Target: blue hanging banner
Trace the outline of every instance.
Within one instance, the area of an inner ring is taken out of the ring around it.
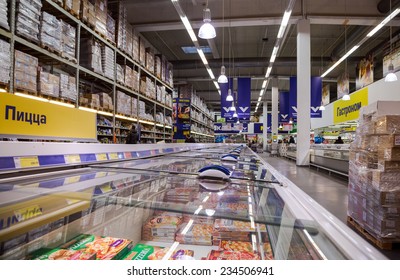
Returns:
[[[228,89],[230,88],[232,89],[233,84],[233,80],[234,79],[230,78],[228,79],[228,83],[221,83],[219,84],[221,92],[221,116],[222,118],[226,118],[227,120],[232,118],[234,112],[230,111],[229,109],[232,105],[232,101],[226,101],[226,97],[228,96]]]
[[[267,133],[271,133],[272,129],[272,115],[271,113],[267,113]]]
[[[279,114],[278,121],[281,123],[288,123],[290,119],[289,114],[289,92],[279,92]]]
[[[262,134],[263,132],[263,123],[254,123],[254,133],[257,134]]]
[[[320,77],[311,77],[311,100],[310,113],[311,118],[321,118],[322,116],[322,111],[318,110],[321,104],[322,96],[322,78]]]
[[[295,122],[297,122],[297,78],[295,77],[290,77],[290,81],[289,100],[289,118],[293,118],[291,119]]]
[[[251,93],[251,78],[238,78],[238,86],[237,107],[237,113],[240,120],[248,120],[250,119],[250,115]]]

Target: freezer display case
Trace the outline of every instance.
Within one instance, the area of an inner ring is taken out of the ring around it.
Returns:
[[[331,218],[313,218],[303,206],[310,202],[295,191],[295,187],[285,183],[276,171],[271,169],[275,181],[232,177],[228,169],[227,177],[201,176],[201,173],[174,171],[179,165],[182,170],[198,167],[196,161],[171,156],[125,161],[72,169],[0,179],[0,259],[81,260],[93,259],[166,260],[218,260],[321,259],[385,259],[382,255],[360,238],[343,228],[332,235],[329,229],[333,227]],[[259,165],[269,170],[268,165],[260,160]],[[143,169],[130,167],[139,164]],[[220,165],[221,171],[226,171],[226,167]],[[203,163],[215,164],[206,159]]]
[[[349,144],[317,144],[319,145],[313,144],[310,149],[310,163],[317,167],[326,169],[346,176],[348,175],[349,167]]]

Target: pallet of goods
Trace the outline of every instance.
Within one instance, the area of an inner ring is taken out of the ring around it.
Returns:
[[[39,34],[40,22],[42,3],[40,0],[20,0],[18,2],[16,16],[16,33],[22,36],[27,39],[36,43],[39,43]]]
[[[92,37],[93,38],[86,38],[82,40],[81,39],[81,44],[80,61],[83,66],[99,74],[104,75],[102,63],[102,44],[97,40]]]
[[[54,16],[46,12],[42,12],[42,15],[40,29],[40,36],[39,34],[40,42],[42,47],[47,49],[60,55],[61,55],[61,49],[62,25],[61,20],[59,20]]]
[[[80,14],[81,2],[80,0],[64,0],[63,6],[65,10],[66,10],[77,18],[79,19],[80,18]]]
[[[349,183],[348,222],[367,238],[382,249],[391,249],[393,243],[400,243],[400,187],[398,183],[400,179],[400,115],[398,111],[400,104],[396,102],[385,102],[379,101],[365,107],[361,111],[355,139],[350,148],[349,173]]]
[[[4,29],[8,30],[10,29],[8,21],[8,11],[7,0],[0,0],[0,27],[4,28]]]
[[[0,83],[3,84],[8,84],[10,80],[11,57],[10,48],[10,43],[7,42],[3,40],[0,40],[0,59],[2,62],[0,65]]]
[[[15,59],[14,76],[15,82],[14,82],[16,90],[22,90],[27,91],[31,93],[37,93],[37,80],[38,60],[37,58],[17,50],[15,50]]]

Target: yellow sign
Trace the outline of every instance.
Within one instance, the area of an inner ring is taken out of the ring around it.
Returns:
[[[333,103],[333,116],[334,124],[342,123],[348,121],[357,120],[359,116],[359,111],[361,107],[368,105],[368,88],[364,88],[355,92],[350,95],[351,100],[347,101],[339,100]]]
[[[118,158],[118,154],[116,153],[109,153],[109,158],[112,160],[117,160]]]
[[[17,137],[28,136],[39,137],[43,139],[49,138],[74,139],[96,139],[96,114],[92,112],[83,111],[75,108],[71,108],[18,96],[6,93],[0,93],[0,134],[5,135],[12,135]]]
[[[39,165],[38,157],[37,156],[33,156],[31,157],[20,157],[19,160],[21,169],[22,168],[38,167]]]
[[[81,161],[80,156],[76,154],[74,155],[66,155],[64,156],[65,160],[65,161],[67,164],[80,163]]]
[[[16,210],[14,213],[15,216],[19,223],[20,222],[21,222],[29,219],[34,217],[42,215],[42,210],[38,205],[34,205],[34,206],[24,208]]]
[[[107,155],[108,154],[102,153],[98,154],[96,154],[96,160],[99,161],[104,161],[108,160]]]
[[[64,183],[64,185],[69,184],[75,183],[79,182],[80,178],[80,176],[71,176],[73,177],[69,177],[65,178]]]

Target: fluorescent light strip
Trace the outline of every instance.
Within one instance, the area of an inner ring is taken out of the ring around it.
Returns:
[[[202,49],[198,48],[197,47],[197,51],[204,65],[208,65],[208,62],[206,58]]]
[[[6,93],[9,92],[5,89],[1,88],[0,91],[2,93]]]
[[[275,61],[279,48],[279,46],[274,46],[274,48],[270,59],[270,63],[273,63]]]
[[[261,96],[258,98],[258,102],[260,102],[262,97]]]
[[[212,77],[210,78],[214,80],[215,78],[215,77],[210,67],[209,69],[207,66],[207,70],[209,74],[210,77]]]
[[[356,50],[359,48],[359,45],[357,45],[355,46],[342,57],[333,65],[326,71],[321,75],[321,78],[325,77],[328,73],[329,73],[348,57],[350,55]]]
[[[272,70],[272,66],[269,66],[267,69],[267,71],[265,77],[266,78],[268,78]]]
[[[101,111],[97,111],[98,114],[108,116],[113,116],[113,114],[108,112]]]
[[[262,97],[264,93],[264,88],[260,90],[260,95],[258,96]]]
[[[172,129],[172,127],[170,126],[165,126],[165,128]]]
[[[121,115],[117,115],[114,117],[121,119],[127,120],[135,122],[137,121],[137,119],[129,117],[128,117]]]
[[[155,123],[153,122],[141,120],[138,121],[141,123],[152,125],[155,125]]]
[[[367,34],[366,37],[370,38],[371,37],[384,26],[391,20],[400,12],[400,8],[398,8],[395,10],[380,23]]]
[[[97,110],[90,108],[80,106],[78,109],[85,111],[96,113],[97,113]]]
[[[262,84],[262,89],[265,89],[267,85],[267,80],[264,80]]]
[[[219,85],[217,81],[213,81],[213,82],[215,86],[218,90],[220,89]]]
[[[16,91],[15,95],[22,97],[31,99],[44,102],[49,102],[49,100],[44,98],[31,95],[17,92]]]
[[[277,37],[279,39],[283,37],[285,31],[289,21],[291,14],[292,11],[291,10],[289,11],[285,11],[280,27]]]
[[[183,23],[190,37],[193,42],[197,42],[197,38],[195,34],[187,17],[185,16],[181,16],[181,20]]]
[[[164,125],[156,123],[156,126],[160,127],[164,127]]]
[[[50,100],[49,103],[50,103],[62,106],[71,108],[75,108],[76,107],[72,104],[61,102],[53,100]]]

